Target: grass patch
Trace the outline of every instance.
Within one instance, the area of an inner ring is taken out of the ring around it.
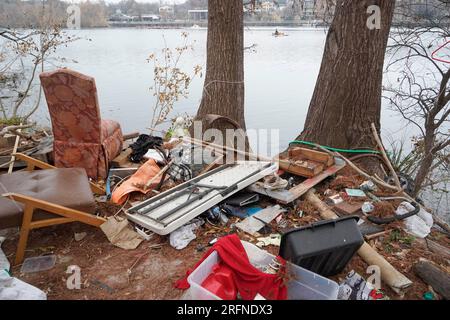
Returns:
[[[389,242],[397,242],[405,245],[410,246],[414,243],[415,239],[415,237],[410,235],[403,235],[401,231],[397,230],[393,230],[395,231],[392,231],[389,237]]]
[[[14,117],[12,118],[1,118],[0,121],[0,126],[8,126],[19,125],[24,122],[23,118],[19,117]]]

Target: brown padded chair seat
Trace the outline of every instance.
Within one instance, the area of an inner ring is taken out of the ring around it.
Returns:
[[[88,213],[95,213],[95,200],[91,190],[88,178],[85,169],[79,168],[63,168],[56,169],[16,172],[10,175],[4,174],[0,175],[0,194],[11,193],[21,194],[45,201]],[[0,229],[22,226],[23,209],[23,205],[0,195]],[[52,214],[36,210],[33,216],[33,221],[59,217]]]

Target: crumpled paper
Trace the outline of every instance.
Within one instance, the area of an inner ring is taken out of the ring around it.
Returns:
[[[197,238],[196,237],[195,233],[194,233],[200,226],[204,224],[204,221],[197,221],[197,222],[181,227],[170,234],[170,245],[176,249],[181,250],[187,247],[191,241],[192,241]]]
[[[128,220],[118,217],[109,217],[105,223],[100,226],[101,229],[105,234],[110,242],[114,245],[120,248],[127,250],[134,250],[140,245],[143,240],[143,238],[130,227]]]

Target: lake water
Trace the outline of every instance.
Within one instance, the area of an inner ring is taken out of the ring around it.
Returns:
[[[206,68],[206,29],[167,30],[145,29],[95,29],[78,31],[74,33],[84,39],[73,43],[59,51],[59,55],[68,59],[63,65],[96,78],[101,109],[104,118],[119,120],[125,132],[139,130],[143,132],[150,126],[151,108],[155,101],[149,90],[153,80],[152,65],[145,60],[153,52],[159,52],[166,45],[172,49],[182,43],[181,32],[185,31],[189,32],[189,39],[194,45],[194,50],[183,57],[182,66],[185,70],[191,70],[195,64]],[[280,145],[283,149],[302,129],[319,70],[327,32],[322,29],[287,29],[288,37],[272,37],[273,28],[264,28],[250,29],[246,28],[245,33],[245,46],[256,45],[255,52],[245,52],[245,77],[246,123],[248,129],[280,129]],[[202,96],[203,79],[196,78],[191,85],[189,98],[178,102],[172,115],[186,113],[195,114]],[[383,107],[382,120],[384,136],[406,135],[403,128],[399,128],[399,118]],[[36,120],[47,121],[45,100]]]

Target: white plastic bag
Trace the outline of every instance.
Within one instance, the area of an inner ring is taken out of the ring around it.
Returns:
[[[408,218],[404,220],[406,231],[412,235],[421,238],[426,238],[430,233],[434,222],[431,214],[421,209],[418,214]],[[396,212],[397,215],[404,215],[416,209],[414,206],[407,202],[401,203]]]
[[[5,239],[4,237],[0,237],[0,271],[1,271],[5,270],[9,272],[10,268],[10,264],[7,258],[1,248],[1,246]]]
[[[5,271],[0,271],[0,300],[46,300],[48,295],[39,289],[16,278],[12,277]]]
[[[196,230],[204,223],[203,221],[200,221],[181,227],[170,234],[170,245],[176,249],[181,250],[187,247],[192,240],[196,239],[196,236],[194,232]]]

